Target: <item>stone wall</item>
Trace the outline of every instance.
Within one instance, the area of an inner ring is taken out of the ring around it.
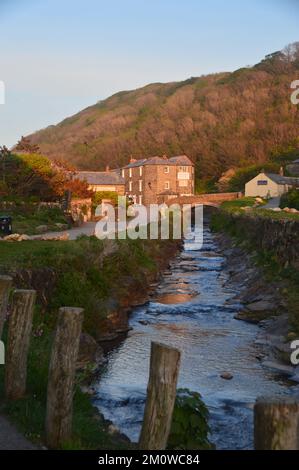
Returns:
[[[279,263],[283,266],[290,266],[299,269],[299,220],[281,219],[273,219],[269,217],[265,217],[253,215],[229,214],[225,212],[223,216],[226,218],[225,225],[230,228],[232,232],[238,236],[247,240],[258,250],[273,253]]]

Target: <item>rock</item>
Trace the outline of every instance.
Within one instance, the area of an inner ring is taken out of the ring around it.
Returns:
[[[275,212],[280,212],[283,210],[281,208],[277,207],[269,209]]]
[[[121,433],[119,432],[121,431],[117,428],[118,427],[112,424],[111,423],[108,427],[108,434],[113,435]]]
[[[262,365],[275,371],[285,376],[293,376],[294,374],[294,367],[278,363],[279,362],[271,361],[264,361],[263,360]]]
[[[18,241],[21,236],[20,234],[16,233],[12,234],[11,234],[4,237],[4,240],[7,241]]]
[[[253,324],[258,324],[260,321],[260,319],[252,317],[249,316],[248,312],[240,312],[234,315],[234,319],[241,321],[242,321]]]
[[[149,323],[149,322],[145,320],[141,320],[138,322],[142,325],[148,325]]]
[[[27,241],[31,239],[30,236],[26,235],[27,234],[22,234],[17,241]]]
[[[261,300],[247,304],[246,305],[246,309],[247,309],[252,312],[272,311],[275,311],[277,308],[277,304],[274,304],[273,302],[265,300]]]
[[[82,333],[80,337],[80,342],[78,358],[78,363],[83,364],[81,363],[100,362],[103,358],[103,351],[94,338],[90,335],[86,333]]]
[[[44,233],[48,231],[48,226],[46,225],[41,225],[36,227],[36,232],[39,233]]]
[[[221,373],[220,377],[223,379],[227,380],[231,380],[233,379],[233,375],[231,373],[227,372],[222,372],[224,373]]]

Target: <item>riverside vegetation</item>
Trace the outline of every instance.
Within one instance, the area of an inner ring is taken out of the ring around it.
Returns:
[[[95,238],[82,237],[76,241],[62,242],[46,241],[42,242],[28,241],[20,243],[2,242],[0,248],[0,272],[12,274],[14,281],[14,285],[19,288],[33,288],[37,290],[37,304],[35,309],[33,330],[28,361],[28,381],[26,398],[12,402],[5,400],[3,386],[3,368],[0,369],[0,381],[1,411],[9,416],[29,439],[39,443],[43,443],[49,361],[58,308],[67,305],[83,307],[85,311],[82,341],[80,345],[79,360],[74,399],[73,436],[72,441],[64,443],[63,449],[123,449],[133,446],[126,438],[117,432],[110,432],[109,424],[97,412],[92,405],[89,395],[84,392],[83,385],[89,380],[96,369],[96,361],[103,360],[103,350],[95,340],[102,340],[116,338],[127,331],[130,306],[139,302],[143,302],[147,297],[151,282],[155,281],[160,271],[179,247],[179,242],[171,240],[137,240],[101,241]],[[207,412],[199,396],[188,395],[186,391],[176,402],[174,431],[171,435],[169,446],[178,446],[183,434],[178,431],[190,427],[197,433],[197,443],[207,447]]]
[[[236,241],[239,247],[251,254],[250,260],[260,269],[265,281],[264,288],[273,287],[273,301],[275,301],[274,291],[278,289],[278,295],[282,304],[279,310],[279,300],[276,307],[273,311],[265,311],[260,315],[248,312],[243,315],[244,319],[256,316],[258,321],[268,318],[275,314],[288,312],[288,323],[286,340],[297,339],[299,332],[299,267],[297,246],[299,215],[282,211],[278,212],[261,208],[255,208],[255,198],[243,198],[236,201],[222,203],[220,212],[212,218],[212,229],[220,233],[226,233]]]

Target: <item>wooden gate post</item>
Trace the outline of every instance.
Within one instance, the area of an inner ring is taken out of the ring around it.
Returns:
[[[180,363],[180,352],[176,349],[160,344],[152,342],[151,349],[150,374],[147,391],[147,397],[144,414],[144,418],[139,443],[139,449],[144,450],[162,450],[166,448],[171,425],[174,405],[176,397],[176,389]]]
[[[10,290],[12,286],[12,278],[9,276],[0,275],[0,280],[0,341],[2,337],[3,328],[6,316],[9,294]]]
[[[299,450],[299,400],[294,398],[258,398],[254,408],[254,441],[256,450]]]
[[[71,437],[72,427],[72,416],[74,385],[75,371],[79,348],[80,336],[82,327],[83,315],[83,309],[79,308],[66,307],[60,308],[58,318],[54,342],[52,349],[49,372],[47,399],[46,432],[47,445],[51,448],[57,448],[65,441]]]
[[[36,296],[36,291],[32,290],[15,290],[13,295],[11,311],[9,319],[8,337],[7,341],[5,373],[5,389],[7,398],[12,399],[18,399],[24,396],[26,389],[27,367],[27,359],[32,328],[33,313]]]

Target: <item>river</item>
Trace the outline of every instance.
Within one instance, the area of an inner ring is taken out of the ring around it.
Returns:
[[[200,392],[210,412],[211,441],[215,444],[217,449],[253,449],[253,403],[258,395],[283,395],[289,393],[289,386],[285,380],[276,373],[264,368],[258,359],[261,346],[255,343],[259,330],[258,326],[235,320],[234,315],[240,306],[231,300],[237,292],[227,287],[228,273],[223,268],[225,261],[208,226],[204,227],[204,244],[201,250],[194,240],[185,240],[183,249],[170,264],[169,270],[164,273],[163,279],[148,303],[143,306],[135,308],[130,318],[131,331],[123,342],[108,353],[108,359],[97,381],[94,385],[95,395],[94,403],[105,416],[133,441],[137,441],[141,426],[148,378],[150,347],[151,341],[161,342],[181,349],[182,357],[178,386]],[[232,380],[225,380],[219,376],[226,371],[233,375]]]

